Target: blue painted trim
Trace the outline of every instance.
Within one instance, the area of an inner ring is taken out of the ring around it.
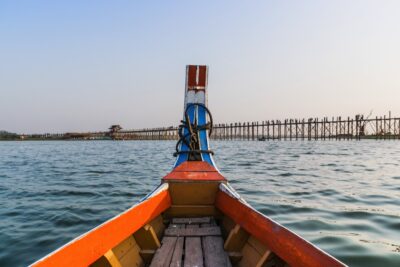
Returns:
[[[181,153],[183,154],[179,154],[176,162],[174,166],[174,168],[178,166],[184,162],[188,160],[188,154],[186,153]],[[195,106],[190,106],[188,110],[189,119],[192,124],[196,115],[196,110]],[[179,151],[189,151],[189,149],[187,145],[183,142],[180,144]],[[188,129],[185,128],[184,131],[184,135],[188,134],[189,133]],[[185,118],[184,119],[185,121]]]
[[[186,104],[189,106],[188,111],[189,118],[191,123],[194,123],[196,117],[198,125],[203,125],[207,124],[207,112],[205,108],[201,106],[193,105],[190,103]],[[199,134],[199,141],[201,150],[209,150],[209,140],[207,130],[201,130]],[[216,166],[213,159],[211,154],[205,153],[201,153],[202,162],[203,160],[216,168]],[[174,166],[174,168],[186,161],[188,161],[188,154],[184,153],[179,154]],[[179,147],[179,151],[189,151],[187,145],[182,142]],[[184,135],[188,134],[188,131],[185,127],[184,131]]]
[[[209,142],[207,132],[206,130],[201,130],[199,134],[200,142],[200,149],[203,150],[209,150]],[[201,106],[197,106],[198,111],[197,109],[198,123],[199,125],[203,125],[207,124],[207,114],[205,108]],[[214,163],[212,159],[212,155],[208,153],[201,153],[202,155],[202,159],[207,162],[214,167]]]

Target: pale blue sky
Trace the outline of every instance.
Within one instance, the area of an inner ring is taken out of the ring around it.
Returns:
[[[1,0],[0,5],[0,129],[22,133],[106,130],[109,125],[117,123],[126,128],[136,128],[177,125],[182,116],[185,64],[206,64],[210,66],[209,83],[209,105],[217,122],[223,122],[312,117],[365,114],[374,108],[374,114],[382,115],[391,109],[393,115],[400,115],[400,1],[173,1],[11,1]]]

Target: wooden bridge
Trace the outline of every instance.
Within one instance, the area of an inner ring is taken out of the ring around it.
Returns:
[[[400,139],[400,117],[387,116],[364,119],[363,115],[357,115],[353,118],[348,117],[346,118],[339,117],[333,118],[322,118],[271,120],[251,122],[239,122],[214,124],[211,138],[215,140],[330,140],[391,139]],[[178,140],[178,127],[173,126],[167,127],[130,130],[124,130],[118,125],[114,125],[109,128],[109,131],[99,132],[71,133],[16,135],[16,138],[27,140],[99,140],[103,139],[124,140]]]
[[[383,116],[370,119],[364,119],[362,115],[358,115],[353,118],[348,117],[344,118],[340,117],[330,118],[325,117],[321,119],[316,118],[304,119],[266,120],[268,121],[226,123],[222,124],[214,124],[213,131],[211,138],[218,140],[322,140],[379,139],[400,139],[400,118],[395,118]],[[168,127],[166,128],[158,128],[134,130],[121,130],[112,134],[112,138],[118,140],[178,140],[178,127]]]

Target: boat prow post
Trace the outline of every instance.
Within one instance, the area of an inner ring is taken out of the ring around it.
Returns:
[[[213,122],[211,113],[208,108],[207,98],[208,74],[208,66],[204,65],[188,65],[186,68],[186,75],[183,118],[182,123],[179,128],[179,141],[176,148],[176,153],[177,159],[174,165],[174,169],[186,161],[204,161],[216,168],[216,167],[209,144],[209,137],[212,132],[212,126]]]

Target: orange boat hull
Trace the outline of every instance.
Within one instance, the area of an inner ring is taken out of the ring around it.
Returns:
[[[153,220],[163,223],[172,217],[188,217],[211,216],[219,222],[221,229],[225,234],[224,247],[228,252],[241,253],[241,259],[233,266],[250,266],[266,257],[265,262],[272,254],[284,261],[287,266],[345,266],[344,264],[316,247],[284,227],[256,211],[241,199],[227,184],[226,179],[207,163],[188,162],[166,176],[158,189],[144,200],[130,209],[74,240],[32,265],[36,267],[61,266],[88,266],[93,265],[102,266],[145,266],[151,262],[152,254],[145,255],[143,251],[151,249],[156,250],[160,245],[165,225],[152,230]],[[127,239],[131,240],[131,246],[136,247],[136,253],[132,255],[130,265],[124,264],[124,261],[118,258],[118,249]],[[144,236],[139,236],[138,232],[149,233],[150,238],[157,239],[152,247],[144,243]],[[258,248],[252,249],[258,253],[252,253],[247,250],[254,247],[254,243],[260,244]],[[157,236],[156,232],[161,232]]]

